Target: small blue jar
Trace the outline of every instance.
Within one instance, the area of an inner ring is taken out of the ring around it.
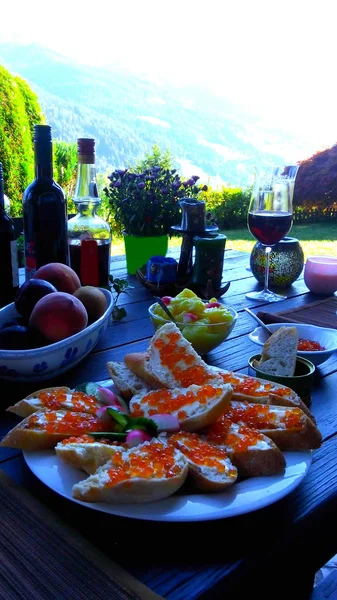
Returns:
[[[149,282],[159,285],[164,284],[172,283],[176,282],[177,278],[177,271],[178,265],[177,261],[173,258],[169,257],[158,256],[154,256],[149,259],[146,268],[146,277]]]

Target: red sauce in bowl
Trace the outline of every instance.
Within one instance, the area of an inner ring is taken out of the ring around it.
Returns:
[[[298,346],[298,350],[301,351],[322,351],[326,349],[325,347],[321,346],[318,342],[310,340],[311,339],[299,339]]]

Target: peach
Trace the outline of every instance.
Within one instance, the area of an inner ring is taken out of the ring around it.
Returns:
[[[74,296],[70,294],[62,292],[53,292],[40,299],[36,304],[31,314],[29,321],[29,327],[41,335],[51,343],[59,341],[77,333],[85,328],[88,322],[88,316],[85,308],[81,301]]]
[[[34,278],[42,279],[54,285],[57,291],[72,294],[79,288],[82,286],[79,278],[75,271],[65,264],[59,263],[49,263],[39,268],[34,274]]]

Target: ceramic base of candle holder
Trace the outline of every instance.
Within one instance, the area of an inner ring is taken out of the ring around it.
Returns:
[[[214,289],[211,279],[209,279],[206,285],[200,285],[193,282],[191,276],[178,278],[176,282],[164,284],[154,284],[146,278],[146,265],[136,271],[136,276],[139,282],[152,293],[161,297],[167,295],[173,297],[186,288],[190,289],[196,293],[201,299],[208,300],[213,297],[218,298],[222,297],[228,290],[230,286],[230,282],[228,282],[219,288],[218,289]]]

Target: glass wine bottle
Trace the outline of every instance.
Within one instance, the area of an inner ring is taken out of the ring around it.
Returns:
[[[17,251],[17,244],[14,224],[11,218],[7,215],[4,193],[4,184],[2,164],[0,162],[0,308],[13,302],[19,285],[18,258]]]
[[[23,196],[23,212],[26,279],[30,279],[38,268],[48,263],[57,262],[69,265],[69,258],[67,228],[67,209],[65,197],[62,188],[53,180],[52,143],[52,136],[51,127],[47,125],[34,125],[34,132],[35,172],[36,178],[25,190]]]
[[[83,285],[90,285],[102,287],[107,287],[109,282],[110,262],[111,234],[109,224],[95,213],[101,203],[98,191],[96,178],[95,155],[95,140],[91,138],[79,138],[78,143],[78,169],[75,194],[73,199],[77,210],[77,215],[68,221],[68,236],[70,255],[70,263],[72,268],[78,275]]]

